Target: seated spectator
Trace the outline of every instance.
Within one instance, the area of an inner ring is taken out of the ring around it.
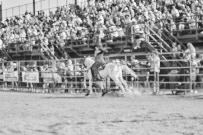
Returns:
[[[179,30],[181,31],[185,29],[184,19],[183,18],[181,22],[179,22],[178,29]]]
[[[176,30],[177,30],[177,28],[175,23],[172,19],[170,25],[170,31],[172,32]]]
[[[53,44],[50,48],[51,55],[54,56],[55,56],[55,50]]]
[[[177,7],[173,6],[172,7],[171,13],[173,18],[175,19],[179,17],[180,16],[179,11],[175,8]]]
[[[79,63],[77,61],[75,68],[75,70],[78,72],[75,72],[76,77],[77,76],[81,76],[81,70],[82,70]]]
[[[142,25],[137,24],[137,22],[134,18],[132,21],[131,32],[131,36],[132,34],[131,39],[132,44],[133,42],[133,48],[135,49],[140,48],[140,44],[144,39],[145,37],[144,32],[141,26]],[[135,43],[134,41],[135,39]]]
[[[117,27],[114,25],[109,28],[109,31],[110,35],[109,33],[110,39],[108,42],[113,42],[113,38],[116,37],[118,37],[119,36],[117,31]]]
[[[3,42],[0,38],[0,49],[1,51],[4,47]]]

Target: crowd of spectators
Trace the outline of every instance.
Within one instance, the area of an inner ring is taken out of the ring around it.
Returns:
[[[41,44],[41,50],[46,52],[49,51],[51,55],[54,55],[54,47],[57,46],[63,48],[65,44],[65,40],[82,40],[85,45],[87,39],[90,37],[94,38],[94,40],[100,40],[105,37],[110,43],[114,37],[119,37],[126,36],[129,32],[128,27],[134,25],[134,31],[130,30],[130,33],[143,32],[142,28],[138,24],[140,23],[149,22],[151,27],[155,26],[160,29],[166,28],[171,31],[176,30],[192,29],[198,27],[203,27],[203,21],[202,17],[203,11],[203,1],[201,0],[128,0],[118,0],[115,2],[110,2],[112,3],[102,1],[91,4],[87,7],[80,7],[78,6],[74,7],[70,6],[58,7],[55,12],[50,12],[48,15],[41,11],[36,15],[27,12],[21,16],[16,16],[6,20],[1,23],[0,30],[0,48],[5,48],[8,44],[15,43],[22,43],[17,45],[21,46],[25,49],[32,49],[32,46],[36,44]],[[195,19],[199,23],[195,24]]]
[[[95,3],[90,3],[88,7],[73,6],[69,5],[69,6],[58,7],[55,12],[51,12],[47,14],[43,11],[39,11],[37,15],[27,12],[24,15],[12,17],[1,22],[0,29],[0,49],[8,47],[11,44],[15,44],[17,48],[21,47],[25,50],[32,50],[34,45],[39,44],[41,49],[41,52],[46,53],[53,57],[55,56],[55,48],[62,48],[66,45],[66,40],[81,40],[83,44],[86,44],[89,37],[93,38],[95,42],[100,42],[104,37],[110,42],[112,42],[113,38],[125,36],[129,34],[134,34],[138,33],[141,34],[140,40],[136,40],[136,48],[139,48],[140,41],[144,40],[145,35],[142,24],[147,22],[152,28],[155,27],[162,31],[165,28],[170,31],[198,28],[203,28],[203,0],[117,0],[115,1],[99,1]],[[189,60],[195,58],[196,54],[194,47],[190,44],[188,45],[188,49],[184,51],[181,46],[174,43],[171,51],[176,53],[174,57],[180,56]],[[178,54],[175,52],[182,52],[186,53],[182,56],[183,53]],[[130,42],[135,42],[133,37]]]
[[[82,65],[80,61],[75,61],[68,59],[70,60],[64,61],[47,61],[41,62],[41,63],[37,61],[25,62],[6,62],[1,65],[0,66],[0,75],[2,75],[4,71],[5,72],[11,72],[15,74],[18,81],[11,80],[9,81],[3,81],[2,82],[3,78],[0,78],[0,84],[3,84],[3,86],[7,86],[7,83],[11,83],[12,89],[18,88],[19,84],[21,88],[25,87],[32,91],[36,90],[36,88],[41,87],[39,88],[44,88],[44,90],[48,90],[51,85],[53,88],[53,84],[60,84],[58,88],[62,88],[62,84],[64,89],[71,88],[76,89],[78,90],[82,85],[82,80],[84,80],[84,73],[85,69],[83,65]],[[27,76],[23,76],[23,72],[30,73],[34,72],[39,74],[39,81],[37,84],[34,80],[34,82],[25,82],[22,80],[26,80]],[[75,80],[78,84],[73,83]]]

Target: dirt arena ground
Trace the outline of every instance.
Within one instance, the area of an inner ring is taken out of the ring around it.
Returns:
[[[203,135],[203,95],[199,94],[193,95],[181,96],[161,95],[157,96],[147,95],[127,97],[119,97],[107,95],[106,97],[100,97],[100,95],[93,95],[89,97],[84,97],[84,95],[53,94],[33,94],[27,93],[5,92],[0,92],[0,135],[15,135],[13,134],[22,135]]]

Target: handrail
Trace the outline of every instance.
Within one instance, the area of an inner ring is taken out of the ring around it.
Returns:
[[[179,40],[174,36],[165,28],[164,27],[164,31],[168,33],[178,44],[180,44],[183,49],[187,49],[186,48],[180,40]]]
[[[164,37],[168,39],[172,44],[174,42],[172,41],[173,40],[175,40],[177,42],[179,42],[177,43],[181,45],[181,48],[182,46],[185,50],[185,47],[181,41],[180,41],[174,36],[164,27],[163,30],[165,31],[161,33]],[[154,24],[153,29],[154,27],[157,31],[158,30],[158,26],[157,28],[156,24]],[[166,33],[173,39],[171,40],[170,38],[166,35],[165,34],[164,32],[168,32]]]
[[[152,30],[149,26],[145,24],[145,25],[152,33],[158,37],[161,42],[164,43],[167,48],[167,50],[171,50],[171,48],[169,44],[168,46],[168,42],[167,44],[159,35],[157,35],[157,33]]]
[[[7,55],[5,56],[8,57],[11,61],[12,59],[5,49],[2,47],[1,51],[5,54],[3,55]]]

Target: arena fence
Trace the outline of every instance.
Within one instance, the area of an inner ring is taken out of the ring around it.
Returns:
[[[86,70],[83,64],[84,58],[79,59],[74,59],[55,61],[51,60],[33,61],[18,61],[0,62],[0,90],[3,91],[35,92],[40,93],[48,93],[58,92],[63,93],[67,92],[72,93],[82,93],[87,91],[88,85],[88,80],[86,84],[85,82]],[[172,91],[173,94],[176,94],[180,92],[184,93],[194,91],[194,92],[203,90],[203,66],[197,64],[197,60],[187,61],[184,59],[174,59],[161,60],[160,73],[151,73],[152,68],[147,66],[146,58],[148,54],[130,54],[128,55],[117,55],[105,57],[107,62],[113,62],[117,64],[128,64],[135,72],[139,77],[138,81],[134,78],[124,73],[123,77],[127,82],[132,91],[137,90],[143,93],[149,93],[154,91],[161,92]],[[108,79],[104,81],[106,85],[106,89],[109,91],[118,89],[115,85],[112,80]],[[139,64],[134,63],[131,59],[131,56],[135,56],[139,60]],[[94,87],[95,93],[100,91],[95,85]],[[166,57],[170,54],[162,54]],[[154,77],[159,76],[156,78]]]

